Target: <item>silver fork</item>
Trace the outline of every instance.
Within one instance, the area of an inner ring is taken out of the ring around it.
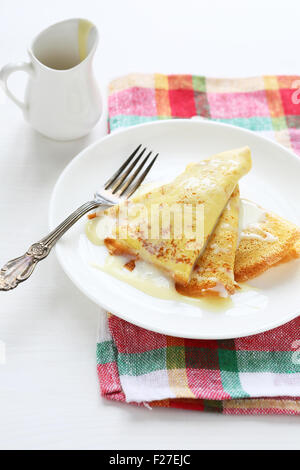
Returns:
[[[152,154],[151,150],[137,167],[137,164],[146,152],[146,147],[142,149],[141,143],[121,166],[94,196],[93,200],[87,202],[82,205],[46,236],[37,242],[31,245],[25,254],[6,263],[0,271],[0,290],[5,291],[13,289],[21,282],[29,278],[38,262],[47,257],[53,247],[69,228],[75,224],[83,215],[96,208],[100,207],[107,208],[117,204],[133,195],[146,177],[158,156],[158,154],[155,155],[142,173],[142,170]]]

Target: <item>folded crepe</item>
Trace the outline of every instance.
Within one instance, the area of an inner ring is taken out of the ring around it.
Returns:
[[[291,247],[281,260],[276,263],[275,265],[276,265],[288,262],[294,259],[300,258],[300,231],[299,229],[298,238],[298,239]]]
[[[111,254],[121,254],[132,255],[149,262],[165,270],[174,280],[182,285],[188,283],[194,266],[205,247],[209,238],[215,227],[221,214],[240,178],[251,169],[251,154],[248,146],[218,154],[198,163],[188,165],[185,171],[172,182],[129,201],[115,209],[116,212],[123,210],[125,205],[129,207],[127,217],[119,222],[115,238],[108,237],[104,241]],[[190,234],[183,233],[181,238],[174,237],[174,216],[170,221],[170,236],[165,237],[163,231],[155,238],[150,236],[152,219],[146,218],[145,211],[149,214],[154,206],[161,215],[166,208],[175,205],[184,211],[184,206],[188,205],[193,208],[190,226]],[[197,210],[201,205],[203,209],[201,222],[203,231],[203,235],[200,241],[195,237],[196,223]],[[119,235],[126,233],[125,237]]]
[[[209,240],[205,250],[198,260],[195,266],[188,284],[184,285],[176,283],[175,288],[180,294],[193,297],[201,297],[208,294],[223,297],[234,294],[236,285],[234,278],[234,266],[238,239],[239,217],[239,189],[237,185],[228,203],[220,217],[217,225]]]
[[[241,231],[240,238],[235,260],[234,274],[236,282],[244,282],[261,274],[271,267],[283,262],[289,261],[300,256],[300,231],[298,227],[273,213],[267,212],[260,208],[263,214],[262,220],[245,228]]]
[[[183,295],[198,298],[207,295],[212,295],[224,297],[234,294],[235,290],[238,286],[237,279],[241,282],[258,276],[271,267],[287,262],[300,257],[300,232],[299,228],[274,214],[267,213],[260,207],[260,211],[264,214],[262,221],[241,230],[241,241],[238,249],[239,201],[239,191],[237,186],[220,218],[215,230],[209,240],[205,250],[196,263],[188,285],[175,284],[176,290]],[[133,270],[136,263],[132,259],[128,265],[128,269]]]

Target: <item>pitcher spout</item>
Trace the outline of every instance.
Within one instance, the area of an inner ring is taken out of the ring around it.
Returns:
[[[88,60],[92,58],[96,50],[99,40],[99,36],[98,31],[94,24],[87,20],[83,19],[79,19],[78,26],[78,44],[80,61]]]
[[[60,70],[68,70],[80,66],[83,62],[91,60],[97,47],[99,39],[99,34],[96,26],[88,20],[80,18],[74,18],[57,23],[42,31],[33,41],[29,50],[29,54],[34,61],[47,68],[55,71]]]

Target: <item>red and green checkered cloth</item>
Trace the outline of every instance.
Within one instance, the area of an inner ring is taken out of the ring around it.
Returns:
[[[214,411],[226,414],[277,414],[300,415],[300,317],[276,329],[254,336],[229,340],[195,340],[171,337],[146,330],[111,315],[102,314],[97,347],[97,365],[102,395],[108,399],[149,406],[171,407]],[[265,135],[290,148],[300,155],[300,76],[269,76],[241,79],[216,79],[188,75],[132,74],[115,80],[110,84],[109,105],[109,123],[111,132],[119,128],[160,119],[202,117],[243,127]]]

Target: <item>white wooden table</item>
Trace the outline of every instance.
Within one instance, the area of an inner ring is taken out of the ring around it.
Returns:
[[[299,448],[298,418],[280,417],[231,417],[178,410],[146,409],[106,402],[100,398],[95,363],[95,345],[99,308],[81,294],[63,273],[54,254],[45,262],[41,263],[33,278],[14,291],[0,294],[0,339],[6,344],[6,363],[0,366],[0,448],[10,449],[23,448],[133,449],[250,448]],[[26,46],[35,35],[47,25],[65,18],[78,16],[89,18],[99,26],[101,37],[100,45],[95,61],[95,72],[104,91],[110,78],[134,71],[172,73],[191,73],[215,76],[248,76],[265,73],[299,73],[298,45],[300,4],[292,0],[265,2],[258,0],[183,1],[167,0],[121,0],[97,2],[93,0],[52,0],[36,1],[0,0],[0,65],[13,61],[26,59]],[[55,181],[66,164],[83,148],[106,132],[106,115],[88,137],[77,141],[62,143],[49,140],[34,132],[24,121],[19,110],[0,91],[0,264],[24,252],[25,248],[47,231],[48,202]],[[21,73],[11,78],[11,85],[21,97],[25,83]]]

